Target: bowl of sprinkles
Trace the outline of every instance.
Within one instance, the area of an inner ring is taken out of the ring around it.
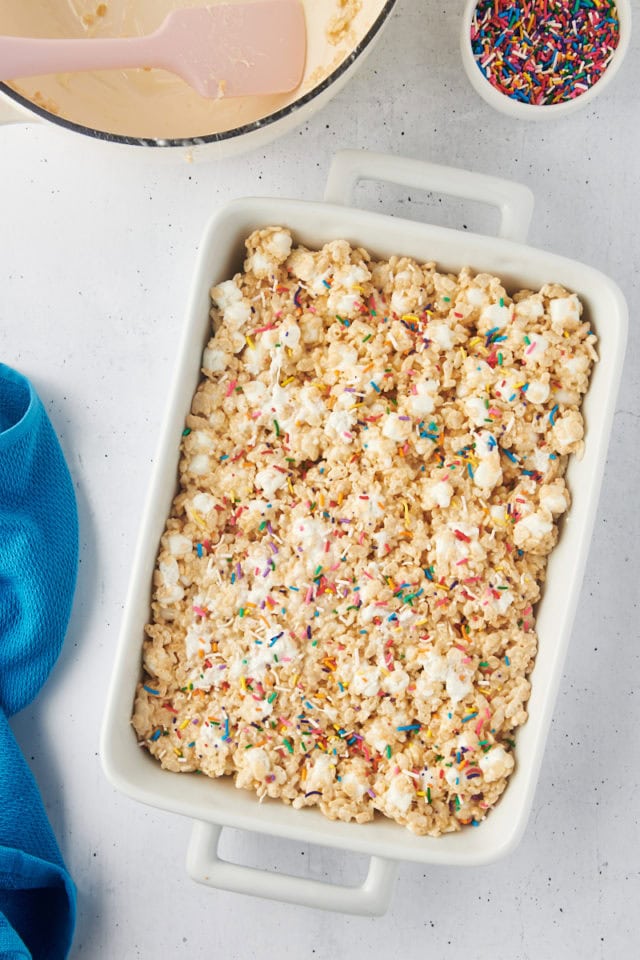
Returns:
[[[463,64],[472,86],[486,102],[498,110],[515,118],[539,120],[561,115],[585,106],[606,88],[620,68],[628,47],[631,28],[631,10],[629,0],[469,0],[463,19],[461,41]]]

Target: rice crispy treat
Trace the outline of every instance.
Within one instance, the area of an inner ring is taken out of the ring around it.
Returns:
[[[294,245],[289,231],[274,226],[249,236],[244,272],[212,289],[214,334],[203,354],[202,375],[183,434],[179,489],[161,541],[133,723],[142,744],[170,771],[234,776],[236,785],[299,807],[318,806],[328,818],[366,822],[378,811],[421,835],[436,836],[482,820],[503,792],[514,766],[514,730],[524,722],[537,641],[534,612],[561,517],[571,500],[563,477],[569,456],[583,451],[583,420],[579,409],[597,353],[577,296],[554,284],[509,296],[498,278],[464,269],[456,276],[402,256],[379,262],[340,239],[316,251]]]

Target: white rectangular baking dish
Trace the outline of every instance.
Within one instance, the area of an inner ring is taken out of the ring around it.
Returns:
[[[482,175],[384,155],[347,151],[334,157],[324,203],[249,198],[231,203],[213,217],[203,238],[175,376],[138,543],[102,732],[102,761],[108,779],[132,798],[195,819],[187,866],[193,878],[215,887],[343,912],[374,915],[384,913],[392,894],[396,863],[403,860],[444,865],[481,865],[508,853],[517,845],[527,823],[580,590],[597,504],[626,341],[627,307],[617,285],[595,269],[524,245],[534,198],[526,187]],[[420,838],[384,817],[363,825],[328,821],[318,810],[296,810],[275,800],[258,804],[254,794],[236,788],[230,778],[214,780],[193,774],[178,775],[166,771],[138,745],[130,721],[136,684],[140,675],[143,628],[148,619],[151,583],[159,540],[175,493],[180,437],[200,374],[201,353],[210,335],[209,288],[242,268],[245,238],[257,227],[277,224],[291,228],[296,240],[313,247],[341,237],[382,257],[403,253],[421,260],[436,260],[441,268],[457,271],[464,265],[500,276],[508,289],[540,287],[544,282],[557,281],[579,294],[599,339],[599,358],[583,408],[587,427],[585,458],[571,461],[567,475],[573,503],[549,563],[547,581],[537,614],[539,650],[533,674],[528,723],[517,732],[516,769],[500,802],[479,827],[438,838]],[[362,887],[349,888],[265,872],[221,860],[216,852],[221,828],[225,825],[371,855],[370,871]],[[501,210],[500,237],[495,238],[397,219],[348,207],[355,184],[362,179],[381,180],[492,204]]]

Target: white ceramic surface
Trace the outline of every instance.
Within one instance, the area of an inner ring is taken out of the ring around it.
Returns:
[[[193,876],[210,885],[327,909],[371,915],[385,911],[391,893],[395,860],[466,867],[489,863],[515,849],[527,823],[580,590],[601,483],[626,340],[627,316],[625,300],[614,283],[592,267],[523,245],[532,210],[531,194],[526,188],[491,177],[395,157],[351,151],[337,155],[330,173],[325,204],[270,199],[238,200],[219,211],[208,224],[200,249],[178,361],[138,544],[104,722],[101,753],[105,771],[114,785],[136,799],[198,820],[188,863]],[[214,779],[166,772],[138,745],[129,721],[139,674],[143,628],[148,618],[151,580],[158,544],[175,490],[181,430],[199,377],[202,350],[209,336],[209,287],[235,273],[242,261],[243,241],[253,229],[275,223],[289,227],[300,242],[313,247],[343,237],[381,257],[399,253],[423,260],[436,259],[442,268],[456,270],[465,265],[501,276],[507,289],[536,288],[553,280],[577,292],[599,338],[599,358],[583,408],[587,426],[585,457],[571,462],[566,476],[572,493],[572,508],[548,567],[547,581],[537,613],[539,649],[533,674],[528,723],[517,732],[517,765],[503,798],[480,827],[437,838],[419,838],[383,817],[364,826],[328,821],[316,810],[296,810],[276,802],[258,804],[253,794],[236,790],[230,778]],[[300,841],[312,836],[315,843],[372,856],[369,875],[361,887],[347,890],[224,864],[216,854],[219,829],[206,824],[232,826]],[[377,215],[347,206],[357,181],[380,180],[499,206],[501,211],[499,239]]]
[[[587,106],[609,86],[622,66],[630,43],[632,24],[631,0],[616,0],[620,29],[619,41],[610,63],[603,75],[591,89],[572,100],[556,104],[541,106],[522,102],[504,95],[490,84],[479,68],[472,51],[470,35],[471,24],[478,0],[467,0],[461,23],[460,42],[460,52],[463,66],[469,81],[474,89],[490,106],[513,119],[540,121],[566,117]]]

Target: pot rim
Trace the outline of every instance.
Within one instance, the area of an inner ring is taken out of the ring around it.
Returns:
[[[71,131],[99,140],[139,147],[170,148],[189,148],[207,144],[232,141],[241,136],[248,135],[271,125],[291,115],[322,95],[334,83],[345,74],[374,39],[388,19],[398,0],[385,0],[384,6],[365,35],[338,67],[319,84],[302,97],[273,113],[238,127],[216,133],[184,138],[145,138],[115,134],[86,126],[53,114],[16,91],[6,83],[0,81],[0,92],[23,108],[45,120]]]

